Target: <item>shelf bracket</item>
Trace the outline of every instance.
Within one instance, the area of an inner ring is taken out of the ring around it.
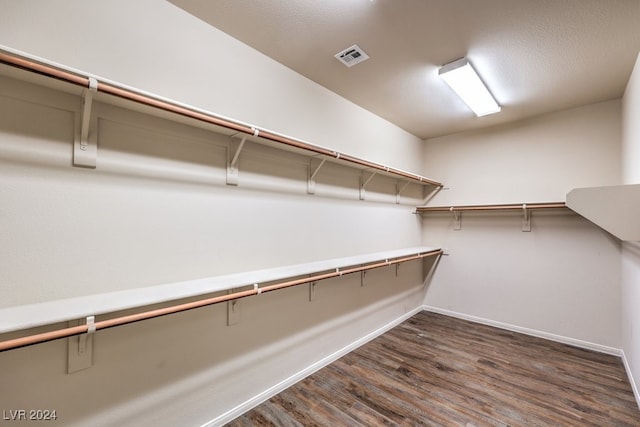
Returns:
[[[315,187],[316,183],[315,178],[318,173],[326,161],[326,158],[321,160],[317,167],[316,166],[314,170],[314,159],[310,160],[308,171],[307,193],[310,194],[315,194]]]
[[[365,280],[367,271],[366,270],[362,270],[360,275],[361,287],[364,287],[365,285]]]
[[[524,204],[522,206],[523,212],[522,227],[522,231],[525,232],[531,232],[531,213],[528,209],[527,211],[527,206],[528,205]]]
[[[93,117],[91,113],[93,100],[93,94],[97,92],[98,81],[95,78],[89,77],[89,88],[84,90],[82,100],[81,120],[80,133],[74,142],[73,161],[74,166],[90,168],[96,168],[97,160],[97,136],[95,131],[97,127],[97,118]]]
[[[311,282],[308,284],[309,290],[309,300],[310,302],[315,301],[317,297],[316,292],[316,288],[317,282],[313,281],[315,282]]]
[[[396,185],[396,202],[394,203],[399,204],[400,202],[400,194],[407,188],[410,183],[410,181],[406,181],[403,185],[400,184],[400,180]]]
[[[226,184],[231,185],[237,186],[239,179],[239,172],[237,166],[240,154],[243,148],[247,138],[247,136],[243,136],[241,140],[234,153],[233,157],[228,156],[226,176]],[[233,144],[230,144],[228,151],[229,155]]]
[[[462,214],[454,209],[454,207],[450,207],[450,211],[452,212],[454,219],[454,223],[453,230],[461,230],[461,218]]]
[[[80,335],[69,337],[67,341],[68,345],[68,354],[67,373],[70,374],[86,369],[92,366],[93,362],[93,338],[95,331],[95,316],[89,316],[85,320],[88,328],[87,332]],[[78,326],[82,324],[82,320],[69,321],[69,327]]]
[[[240,323],[240,299],[231,300],[227,301],[227,326],[231,326]],[[229,294],[239,291],[238,289],[233,289],[228,291]]]
[[[364,171],[361,175],[360,180],[359,199],[361,200],[365,200],[366,189],[365,191],[365,189],[368,184],[376,174],[375,170],[365,181],[364,176]]]

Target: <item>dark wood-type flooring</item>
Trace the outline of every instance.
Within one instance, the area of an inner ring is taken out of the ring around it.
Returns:
[[[432,313],[422,312],[381,336],[315,373],[228,424],[232,426],[376,426],[381,425],[420,426],[640,426],[640,412],[637,406],[621,360],[617,357],[603,354]]]

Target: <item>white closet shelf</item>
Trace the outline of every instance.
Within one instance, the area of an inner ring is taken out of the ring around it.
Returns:
[[[354,266],[363,267],[363,272],[368,267],[390,265],[415,259],[439,254],[440,248],[424,246],[415,247],[332,259],[207,278],[127,290],[11,307],[0,309],[0,334],[68,321],[135,308],[245,287],[252,286],[260,293],[278,289],[275,285],[260,286],[263,284],[297,277],[315,275],[322,273],[329,278],[351,273]]]
[[[437,206],[420,206],[416,207],[416,213],[443,212],[485,211],[514,210],[523,210],[556,209],[567,208],[566,204],[563,202],[536,202],[534,203],[500,204],[474,205]]]
[[[625,185],[579,188],[573,190],[567,194],[567,206],[579,214],[613,235],[623,241],[640,241],[640,184]]]
[[[533,203],[501,204],[473,205],[439,206],[420,206],[416,207],[415,214],[424,214],[442,212],[449,212],[453,214],[454,220],[453,230],[461,230],[461,213],[466,212],[491,211],[518,211],[523,214],[522,225],[522,232],[531,232],[531,211],[537,210],[558,209],[563,209],[567,207],[564,202],[537,202]]]
[[[0,45],[0,72],[6,76],[33,83],[82,97],[91,92],[90,99],[192,125],[206,128],[220,134],[232,136],[238,135],[246,139],[285,150],[304,154],[312,158],[325,159],[355,168],[369,171],[373,173],[396,178],[400,181],[438,188],[443,188],[442,183],[420,175],[330,149],[272,131],[218,115],[198,108],[152,94],[57,64],[52,63]]]

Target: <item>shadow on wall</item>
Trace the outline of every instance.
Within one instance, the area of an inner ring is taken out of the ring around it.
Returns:
[[[431,283],[436,270],[443,256],[449,256],[442,254],[440,256],[430,257],[425,258],[422,260],[423,264],[423,281],[425,295],[428,290]]]
[[[627,241],[623,243],[623,248],[625,248],[626,249],[628,254],[633,254],[631,255],[635,256],[637,262],[640,263],[640,242],[634,241]]]
[[[225,187],[227,182],[227,163],[237,154],[238,187],[279,193],[308,194],[310,171],[317,169],[320,161],[288,150],[273,148],[270,144],[247,141],[242,150],[238,152],[239,138],[149,115],[98,102],[94,103],[95,129],[90,130],[93,139],[97,140],[97,170],[73,168],[73,142],[79,131],[79,104],[74,97],[42,88],[36,89],[22,82],[7,79],[19,88],[15,98],[0,97],[0,128],[7,136],[0,139],[0,159],[46,168],[69,168],[78,176],[101,175]],[[365,200],[396,204],[396,192],[402,187],[400,204],[419,205],[424,199],[424,186],[414,183],[406,185],[402,180],[378,174],[369,181],[371,171],[349,167],[329,161],[314,175],[313,192],[319,196],[357,200],[361,198],[360,183],[367,180]],[[19,99],[22,92],[30,94],[28,100]]]

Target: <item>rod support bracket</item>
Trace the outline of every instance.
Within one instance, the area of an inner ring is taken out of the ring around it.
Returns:
[[[531,213],[527,208],[527,207],[526,203],[522,205],[523,214],[522,225],[522,231],[525,232],[531,232]]]
[[[68,355],[67,359],[67,373],[70,374],[89,368],[93,365],[93,347],[95,331],[96,331],[95,316],[88,316],[85,320],[87,327],[87,332],[79,335],[69,337],[67,340]],[[78,326],[82,324],[82,320],[78,320],[69,322],[69,327]]]
[[[227,301],[227,326],[231,326],[240,323],[241,309],[240,299],[235,299]],[[234,292],[239,291],[236,289],[232,289],[227,292],[232,295]]]
[[[377,173],[376,171],[373,171],[369,177],[365,179],[364,176],[365,172],[363,171],[360,177],[359,195],[359,199],[361,200],[365,200],[366,192],[366,187],[368,184],[373,178]]]
[[[315,159],[311,158],[309,164],[308,170],[307,193],[310,194],[315,194],[316,182],[315,178],[318,173],[327,160],[326,158],[322,159],[317,166],[314,166],[314,160]]]
[[[317,299],[316,288],[317,282],[315,281],[311,281],[313,282],[309,282],[308,286],[309,292],[309,301],[311,302],[316,300]]]
[[[240,154],[246,142],[247,136],[243,136],[238,145],[234,150],[233,136],[232,138],[227,151],[227,160],[226,177],[226,181],[227,185],[232,185],[237,186],[239,181],[239,177],[238,162]],[[230,155],[233,150],[234,152],[233,156]]]
[[[454,223],[453,230],[461,230],[461,216],[462,216],[461,212],[455,210],[454,206],[450,207],[450,212],[452,212],[454,219]]]
[[[83,91],[82,100],[82,106],[80,114],[80,124],[79,135],[77,132],[74,143],[73,165],[79,167],[96,168],[97,162],[97,118],[92,116],[93,96],[97,91],[98,83],[95,78],[89,77],[89,87]]]
[[[403,191],[407,188],[410,183],[410,181],[405,181],[403,185],[399,180],[396,184],[396,199],[395,203],[400,205],[400,196]]]

